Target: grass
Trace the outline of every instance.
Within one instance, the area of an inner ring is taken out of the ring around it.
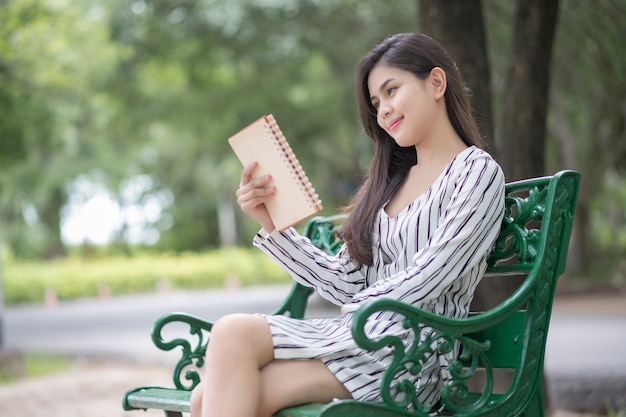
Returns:
[[[25,353],[23,356],[23,376],[18,376],[14,375],[8,370],[0,368],[0,384],[9,384],[23,378],[37,377],[67,371],[72,367],[72,360],[64,355],[51,353]]]
[[[622,400],[621,400],[617,402],[616,407],[618,408],[614,408],[610,401],[607,401],[607,412],[608,417],[626,417],[626,401]]]
[[[25,357],[25,377],[33,377],[46,375],[66,371],[70,369],[72,365],[72,360],[64,355],[49,353],[28,353]]]

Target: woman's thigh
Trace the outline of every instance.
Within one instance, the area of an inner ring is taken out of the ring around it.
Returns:
[[[259,416],[269,415],[283,408],[308,403],[323,403],[331,401],[336,398],[343,399],[348,399],[352,398],[349,392],[329,370],[320,359],[292,359],[288,360],[273,360],[261,369],[261,395]]]

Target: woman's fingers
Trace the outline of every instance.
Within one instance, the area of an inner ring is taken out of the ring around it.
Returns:
[[[237,191],[237,196],[248,192],[252,189],[266,187],[269,182],[270,182],[271,178],[268,174],[257,178],[252,178],[252,174],[258,165],[255,161],[242,170],[240,183],[239,188]]]
[[[275,187],[269,185],[272,179],[270,175],[265,175],[253,179],[252,174],[258,165],[256,162],[247,166],[242,170],[240,186],[236,191],[237,202],[243,212],[249,215],[260,223],[264,230],[269,233],[274,230],[274,225],[264,204],[275,192]]]
[[[252,174],[258,165],[258,163],[257,162],[253,162],[247,166],[242,170],[240,183],[240,187],[248,183],[252,178]]]
[[[274,187],[269,186],[271,179],[271,175],[266,175],[256,178],[252,178],[252,174],[258,164],[255,162],[243,168],[241,175],[241,182],[239,187],[236,192],[237,202],[244,211],[245,212],[249,212],[264,202],[266,198],[274,193]]]
[[[259,178],[253,179],[248,180],[245,184],[241,184],[239,189],[235,192],[238,199],[243,198],[244,201],[248,199],[266,195],[273,194],[274,187],[270,186],[269,185],[272,176],[266,175]]]
[[[267,197],[274,194],[274,187],[272,186],[268,187],[264,185],[258,186],[251,186],[247,185],[242,188],[238,189],[236,193],[237,198],[237,202],[242,208],[249,207],[254,207],[264,202]],[[266,184],[265,182],[262,184]]]

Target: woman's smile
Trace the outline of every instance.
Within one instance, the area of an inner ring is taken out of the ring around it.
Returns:
[[[394,130],[402,121],[404,118],[405,117],[401,116],[390,121],[392,122],[388,123],[387,129],[390,131]]]

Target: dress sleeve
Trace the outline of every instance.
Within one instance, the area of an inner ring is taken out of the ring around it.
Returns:
[[[350,258],[344,245],[336,255],[332,256],[312,244],[309,239],[297,233],[295,229],[290,228],[282,232],[276,230],[269,234],[258,233],[252,243],[282,267],[295,281],[305,286],[314,288],[324,298],[337,305],[341,305],[351,302],[354,294],[365,288],[366,277],[369,272],[370,268],[359,264]]]
[[[449,204],[445,208],[427,244],[415,254],[411,266],[400,272],[377,281],[353,297],[353,301],[345,310],[352,311],[365,301],[378,297],[392,298],[411,304],[422,303],[439,298],[454,281],[485,260],[498,234],[504,209],[504,176],[498,164],[490,158],[479,158],[462,165],[457,169],[461,170],[454,181],[446,186],[454,187]]]

